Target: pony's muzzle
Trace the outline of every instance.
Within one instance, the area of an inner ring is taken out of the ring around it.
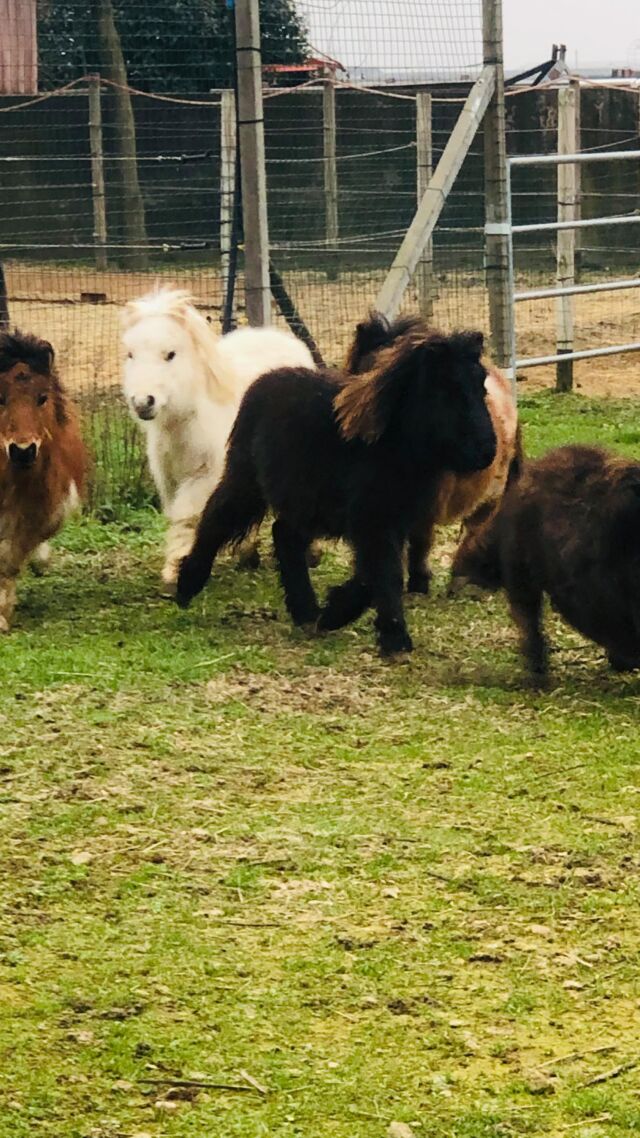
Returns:
[[[154,418],[157,412],[155,397],[151,394],[146,396],[132,399],[132,406],[137,416],[144,421],[148,421]]]
[[[7,448],[7,452],[10,462],[15,466],[21,468],[31,467],[35,462],[38,454],[39,446],[37,442],[33,441],[27,444],[21,444],[14,442],[10,442]]]

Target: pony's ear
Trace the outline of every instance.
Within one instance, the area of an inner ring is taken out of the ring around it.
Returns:
[[[34,337],[32,341],[33,363],[36,370],[43,375],[51,376],[54,369],[55,352],[51,343],[42,339],[37,339]]]
[[[482,332],[478,331],[467,331],[459,334],[459,342],[461,347],[464,352],[473,358],[479,360],[484,352],[484,336]]]
[[[47,352],[48,360],[48,370],[49,372],[53,371],[55,360],[55,351],[51,343],[47,341],[42,341],[42,345],[43,351]]]
[[[385,343],[389,328],[388,323],[384,317],[377,313],[372,312],[367,320],[362,321],[357,324],[354,336],[346,355],[344,370],[350,374],[360,374],[364,369],[364,362],[367,356]]]

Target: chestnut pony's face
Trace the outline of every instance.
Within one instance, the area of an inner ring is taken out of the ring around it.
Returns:
[[[36,463],[43,447],[64,421],[64,411],[58,381],[52,372],[53,350],[49,343],[32,340],[33,350],[24,353],[25,359],[16,359],[11,344],[8,351],[3,351],[4,344],[0,341],[0,447],[14,469],[28,469]]]

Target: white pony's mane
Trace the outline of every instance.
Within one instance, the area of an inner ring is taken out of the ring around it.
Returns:
[[[189,334],[196,354],[202,366],[207,392],[211,397],[219,402],[227,402],[237,398],[237,381],[234,371],[220,355],[218,348],[219,337],[206,320],[196,309],[193,298],[188,291],[162,286],[126,304],[121,315],[122,328],[125,332],[143,320],[153,317],[164,317],[174,320]]]

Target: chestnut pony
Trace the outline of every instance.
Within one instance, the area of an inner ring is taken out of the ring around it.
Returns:
[[[16,331],[0,333],[0,632],[9,632],[16,596],[16,578],[30,557],[42,563],[48,560],[47,540],[59,530],[69,513],[80,504],[86,476],[87,460],[74,412],[67,399],[54,367],[54,350],[48,342]]]

